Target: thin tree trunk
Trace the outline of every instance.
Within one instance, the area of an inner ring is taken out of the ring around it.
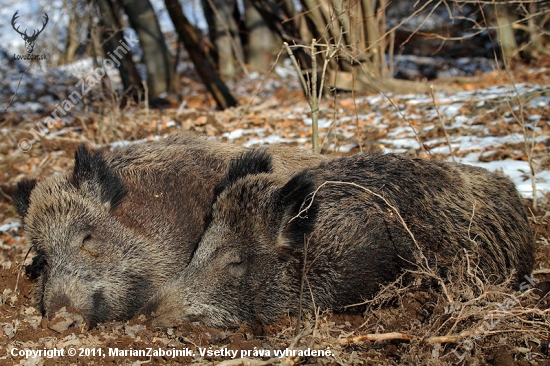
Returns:
[[[515,37],[514,32],[512,28],[513,18],[508,9],[509,5],[505,4],[500,5],[495,5],[495,13],[497,19],[499,42],[501,46],[502,50],[502,54],[504,58],[511,59],[516,55],[518,46]]]
[[[65,49],[61,55],[58,61],[58,65],[61,65],[73,62],[75,53],[78,48],[80,44],[80,38],[83,26],[83,23],[85,23],[79,8],[79,2],[73,0],[71,1],[64,1],[64,8],[68,10],[71,14],[69,22],[67,29],[67,37]]]
[[[265,22],[261,15],[253,5],[251,0],[244,0],[246,25],[246,28],[248,32],[247,53],[247,62],[251,67],[264,72],[268,70],[273,62],[272,45],[274,38],[271,31]]]
[[[173,76],[173,70],[171,58],[158,22],[157,18],[149,0],[119,0],[127,15],[131,26],[136,32],[139,39],[140,46],[143,52],[143,60],[146,67],[147,77],[147,87],[150,100],[157,98],[164,93],[170,93],[174,90],[173,86],[175,79]]]
[[[378,31],[378,22],[375,15],[376,11],[376,0],[363,0],[364,9],[366,21],[367,41],[367,47],[371,47],[376,42],[380,39],[380,35]],[[370,48],[369,57],[371,67],[369,71],[376,76],[381,76],[380,67],[381,69],[381,62],[380,58],[385,57],[384,50],[380,51],[378,47]]]
[[[102,31],[102,43],[103,49],[106,54],[116,54],[119,61],[118,67],[126,94],[132,97],[132,99],[137,100],[138,95],[142,93],[143,89],[140,76],[132,59],[132,52],[124,49],[123,45],[124,41],[121,24],[110,0],[95,0],[100,14],[100,24]]]
[[[209,38],[216,47],[218,68],[222,76],[227,80],[233,80],[236,74],[236,62],[238,59],[243,60],[243,53],[239,35],[239,27],[236,21],[235,17],[240,15],[235,0],[202,0],[203,8],[209,28]]]
[[[224,109],[238,105],[237,101],[231,94],[229,90],[217,73],[207,57],[199,36],[199,31],[189,21],[185,16],[178,0],[165,0],[165,4],[179,37],[188,52],[197,72],[205,85],[214,98],[219,108]]]
[[[312,37],[311,33],[301,20],[302,19],[297,12],[291,0],[286,0],[281,3],[282,12],[279,11],[278,2],[270,0],[251,0],[253,4],[262,16],[266,24],[273,32],[277,34],[285,41],[290,44],[305,44],[306,40],[311,44]],[[293,52],[297,59],[302,70],[307,70],[311,69],[311,58],[303,48],[296,48]]]

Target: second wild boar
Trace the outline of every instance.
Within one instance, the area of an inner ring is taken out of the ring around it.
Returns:
[[[180,275],[166,283],[142,310],[157,326],[168,326],[179,320],[198,321],[213,327],[231,326],[244,321],[270,323],[288,313],[297,314],[301,283],[304,274],[303,306],[308,310],[315,306],[338,311],[371,298],[386,284],[394,280],[407,269],[429,268],[444,277],[457,258],[467,253],[488,281],[500,281],[514,271],[520,276],[530,273],[534,262],[534,239],[520,198],[513,183],[503,175],[468,165],[406,158],[391,154],[360,155],[337,159],[300,172],[291,179],[272,173],[272,160],[267,152],[250,152],[232,163],[214,206],[212,222],[204,234],[190,263]]]

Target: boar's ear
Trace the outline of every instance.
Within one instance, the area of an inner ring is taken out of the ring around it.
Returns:
[[[228,169],[228,172],[224,179],[215,187],[215,196],[217,196],[228,187],[239,179],[249,175],[254,175],[264,173],[270,173],[273,171],[272,164],[272,155],[263,149],[254,149],[242,154],[231,162]]]
[[[80,188],[83,183],[87,181],[92,183],[97,182],[99,185],[99,192],[92,192],[99,195],[101,203],[108,206],[111,211],[121,202],[125,195],[126,191],[120,178],[114,173],[105,160],[101,152],[93,154],[85,145],[80,145],[75,154],[75,165],[72,177],[71,182],[76,188]]]
[[[23,220],[27,214],[27,211],[30,204],[30,198],[32,190],[36,187],[37,181],[34,179],[24,179],[18,182],[16,191],[13,196],[13,200],[15,207],[16,211]]]
[[[295,176],[276,193],[275,204],[279,206],[277,209],[283,212],[283,216],[277,240],[277,247],[282,253],[301,249],[307,236],[312,232],[317,214],[318,206],[317,202],[311,198],[315,189],[315,185],[308,171],[305,170]]]

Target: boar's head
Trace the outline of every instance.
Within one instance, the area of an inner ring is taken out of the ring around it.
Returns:
[[[94,154],[82,145],[76,152],[74,170],[65,175],[58,175],[42,181],[24,180],[19,183],[14,199],[16,209],[23,220],[27,238],[36,252],[35,263],[39,265],[38,271],[40,275],[36,296],[39,307],[45,316],[51,316],[63,306],[82,312],[89,326],[107,320],[129,318],[140,308],[152,290],[149,285],[154,276],[145,269],[155,265],[154,261],[142,263],[143,251],[154,250],[143,243],[147,240],[121,224],[113,214],[125,195],[125,189],[121,180],[108,166],[101,153]],[[150,258],[155,258],[153,252]]]
[[[218,196],[213,208],[212,222],[204,234],[188,266],[180,274],[169,281],[151,298],[142,311],[151,317],[154,325],[169,326],[178,320],[199,321],[209,326],[220,327],[234,325],[244,321],[272,322],[285,311],[288,299],[296,299],[302,263],[302,254],[304,239],[311,230],[315,215],[315,206],[310,206],[305,212],[300,213],[306,198],[313,190],[313,185],[304,174],[299,174],[289,181],[285,177],[272,173],[271,155],[261,149],[243,154],[231,163],[226,177],[216,190]]]

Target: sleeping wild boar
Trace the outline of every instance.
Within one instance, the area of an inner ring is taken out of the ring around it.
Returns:
[[[99,322],[130,319],[158,287],[185,267],[210,219],[215,188],[226,174],[229,162],[247,149],[230,144],[217,142],[188,133],[180,133],[161,141],[135,145],[94,153],[82,145],[76,152],[74,169],[66,174],[51,177],[42,181],[26,180],[20,182],[14,200],[17,211],[23,219],[26,237],[36,252],[35,265],[39,274],[36,296],[40,310],[49,318],[62,306],[83,314],[87,324],[93,326]],[[311,155],[295,149],[282,147],[267,147],[275,157],[274,169],[282,174],[288,174],[300,167],[318,164],[324,157]]]
[[[168,326],[179,320],[198,321],[213,327],[229,326],[245,321],[271,323],[286,313],[297,314],[301,282],[305,270],[303,304],[306,309],[314,306],[339,311],[350,305],[362,303],[378,292],[381,285],[395,280],[406,269],[426,265],[443,276],[457,258],[467,252],[477,263],[487,280],[498,281],[514,271],[520,276],[530,273],[534,260],[534,239],[520,199],[513,183],[503,175],[467,165],[406,158],[391,154],[360,155],[333,160],[302,171],[290,179],[274,172],[270,154],[256,151],[247,153],[232,163],[213,208],[213,218],[189,264],[181,274],[167,282],[142,310],[157,326]]]

